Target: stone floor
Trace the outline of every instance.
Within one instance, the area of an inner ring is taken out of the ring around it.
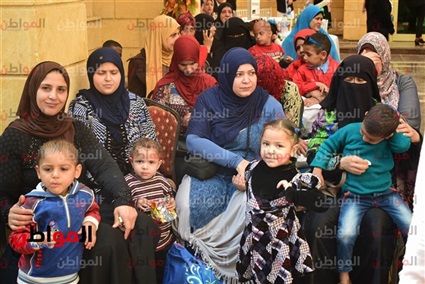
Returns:
[[[390,42],[390,46],[392,53],[392,65],[394,69],[401,73],[409,75],[413,77],[416,83],[418,90],[421,107],[422,124],[421,125],[421,133],[424,134],[425,126],[425,46],[420,46],[416,47],[413,42]],[[356,50],[357,41],[345,41],[340,39],[339,45],[340,45],[341,58],[343,59],[349,55],[355,54]]]

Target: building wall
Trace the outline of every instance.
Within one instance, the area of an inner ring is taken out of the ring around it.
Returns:
[[[123,47],[123,58],[125,70],[127,67],[127,60],[138,53],[143,44],[145,29],[151,19],[160,13],[163,6],[163,0],[27,0],[23,1],[9,0],[1,0],[0,5],[1,12],[0,25],[1,46],[0,59],[0,111],[0,134],[10,122],[16,118],[16,111],[25,81],[30,71],[36,64],[47,60],[59,62],[68,70],[71,80],[69,101],[74,98],[79,89],[89,87],[85,68],[88,53],[101,46],[105,40],[112,39],[121,43]],[[365,15],[361,13],[362,0],[334,0],[332,6],[333,28],[328,32],[339,35],[343,35],[343,38],[357,40],[365,33]],[[271,16],[276,16],[276,0],[262,0],[260,8],[271,8]],[[299,0],[294,3],[295,13],[299,13],[303,8],[305,2]],[[238,9],[246,9],[247,1],[238,1]]]

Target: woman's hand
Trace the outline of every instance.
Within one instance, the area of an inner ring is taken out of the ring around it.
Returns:
[[[320,103],[319,99],[315,97],[309,97],[311,98],[306,98],[304,101],[304,106],[309,107]]]
[[[238,173],[238,174],[233,176],[232,181],[232,182],[238,190],[243,191],[247,190],[246,189],[245,176],[245,171],[249,163],[247,160],[243,159],[238,165],[236,169]]]
[[[280,182],[278,183],[276,188],[279,189],[281,187],[282,187],[286,190],[291,186],[291,182],[290,184],[287,180],[280,180],[282,181],[278,181]]]
[[[119,206],[114,209],[114,223],[112,227],[115,228],[119,227],[121,231],[125,232],[124,233],[124,239],[127,239],[131,231],[135,226],[135,222],[137,217],[137,212],[135,208],[131,206],[125,205],[121,205],[123,206]]]
[[[370,162],[357,156],[346,156],[342,158],[341,157],[340,165],[340,169],[348,172],[353,174],[360,175],[365,172],[368,168]]]
[[[234,175],[232,179],[232,182],[236,188],[240,191],[246,191],[246,185],[244,175],[236,174],[238,175]]]
[[[181,122],[182,126],[187,127],[189,123],[191,115],[190,111],[189,113],[188,111],[182,119]]]
[[[302,155],[306,156],[306,155],[308,148],[308,142],[302,139],[299,139],[299,141],[297,145],[296,146],[296,154],[298,155]]]
[[[33,215],[33,211],[34,210],[21,208],[21,207],[25,202],[25,196],[21,195],[19,198],[18,202],[11,207],[9,213],[8,217],[8,221],[9,227],[13,230],[24,229],[25,227],[26,226],[32,222]]]
[[[211,51],[211,48],[213,43],[215,32],[211,30],[203,30],[203,45],[207,47],[208,53],[212,52]]]
[[[403,135],[410,138],[411,142],[412,143],[416,143],[420,142],[420,136],[418,132],[412,127],[402,118],[400,118],[400,123],[397,128],[396,131],[396,132],[401,133],[403,133]]]

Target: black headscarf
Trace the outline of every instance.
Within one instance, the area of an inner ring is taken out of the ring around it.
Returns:
[[[241,19],[237,17],[232,17],[226,21],[226,26],[223,30],[221,41],[224,45],[225,51],[229,50],[234,47],[240,47],[248,49],[254,45],[255,43],[252,38],[249,30],[246,23]]]
[[[365,112],[369,110],[376,102],[380,102],[380,97],[377,82],[377,72],[374,64],[372,60],[364,56],[356,55],[352,55],[343,60],[334,74],[331,82],[328,95],[321,103],[322,108],[329,110],[336,110],[336,115],[338,123],[338,129],[352,122],[360,122],[364,119]],[[360,84],[348,83],[343,80],[348,77],[359,77],[367,82],[364,84]]]
[[[120,129],[120,125],[124,124],[128,117],[130,105],[128,92],[125,88],[125,75],[122,60],[119,55],[115,50],[106,47],[95,50],[89,57],[87,61],[87,72],[90,85],[90,89],[80,90],[79,94],[85,96],[97,113],[101,121],[107,128],[117,142],[121,142],[122,138]],[[95,87],[93,81],[93,77],[96,71],[102,64],[107,62],[111,62],[117,67],[121,75],[121,80],[118,88],[112,95],[105,95],[99,92]]]
[[[210,30],[211,26],[215,25],[214,24],[214,19],[213,17],[203,13],[202,13],[195,16],[195,28],[196,26],[195,37],[201,46],[202,44],[203,46],[203,31],[206,30]]]

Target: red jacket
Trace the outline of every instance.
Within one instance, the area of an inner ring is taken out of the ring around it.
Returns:
[[[310,69],[307,64],[304,64],[299,67],[297,71],[293,77],[293,81],[298,85],[301,97],[307,93],[314,90],[319,89],[319,87],[315,84],[318,82],[324,83],[329,88],[334,72],[338,69],[339,63],[328,56],[329,65],[326,74],[321,70],[316,68]]]

